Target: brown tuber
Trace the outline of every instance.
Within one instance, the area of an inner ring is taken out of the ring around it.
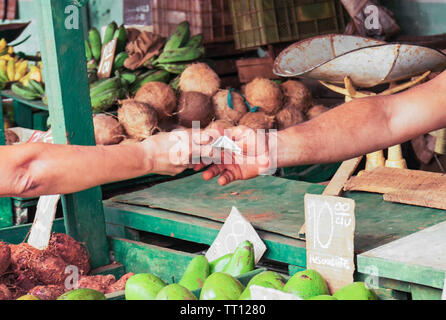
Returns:
[[[198,92],[182,92],[180,97],[179,106],[179,110],[177,115],[179,120],[179,124],[187,128],[192,128],[193,122],[197,121],[200,122],[200,127],[205,128],[211,123],[214,117],[214,112],[211,103],[211,98],[208,96]]]
[[[149,82],[142,86],[138,91],[134,99],[139,102],[147,104],[152,107],[157,111],[158,117],[160,121],[172,116],[172,114],[176,111],[177,105],[177,99],[175,93],[171,87],[167,84],[160,82]]]
[[[109,116],[104,114],[98,114],[93,117],[94,128],[96,143],[98,145],[112,145],[119,144],[125,137],[123,128],[119,122],[113,116]]]
[[[116,280],[115,276],[111,275],[98,275],[94,276],[84,276],[79,279],[78,286],[80,288],[86,288],[95,290],[104,293],[106,293],[108,287],[116,282]]]
[[[274,116],[269,116],[263,112],[258,112],[254,113],[247,113],[241,120],[239,124],[243,126],[245,126],[255,130],[266,129],[264,130],[272,129],[274,128],[275,120],[274,121]]]
[[[292,80],[290,80],[280,85],[283,93],[285,97],[285,105],[292,105],[296,107],[299,111],[305,114],[311,107],[313,102],[312,92],[301,82]]]
[[[135,275],[134,273],[127,273],[127,274],[123,276],[116,282],[108,286],[105,293],[112,293],[125,290],[125,286],[129,278]]]
[[[330,110],[330,109],[322,105],[314,105],[307,113],[307,117],[310,121],[311,120]]]
[[[214,96],[220,88],[220,78],[207,64],[203,63],[195,63],[187,67],[181,75],[179,85],[179,87],[182,92],[199,92],[210,97]]]
[[[257,107],[262,111],[268,115],[274,115],[279,112],[282,106],[283,102],[283,95],[279,85],[272,81],[267,79],[261,78],[257,78],[247,84],[245,91],[247,100],[252,108]]]
[[[158,129],[158,118],[157,113],[154,108],[146,104],[132,100],[125,100],[121,102],[121,106],[118,110],[118,118],[128,136],[133,139],[143,140],[153,135],[154,131]]]
[[[12,294],[11,292],[5,284],[0,284],[0,301],[11,300],[12,298]]]
[[[11,251],[9,247],[6,243],[2,242],[0,242],[0,276],[5,273],[5,271],[9,268],[11,259]]]
[[[216,118],[218,120],[223,120],[228,121],[235,125],[239,122],[244,115],[248,112],[248,108],[245,104],[244,99],[239,93],[233,92],[231,94],[233,107],[232,110],[228,104],[228,98],[229,90],[220,90],[213,96],[212,100]]]
[[[58,285],[48,285],[46,286],[37,286],[32,289],[28,291],[27,295],[35,296],[41,300],[55,300],[59,297],[66,292],[66,290],[64,286]]]
[[[294,105],[288,105],[283,108],[276,116],[276,123],[279,130],[284,130],[294,126],[305,121],[305,115]]]

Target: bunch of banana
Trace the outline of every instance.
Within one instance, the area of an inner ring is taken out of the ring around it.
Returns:
[[[90,93],[92,109],[94,113],[99,113],[104,112],[110,109],[122,95],[122,81],[120,77],[113,77],[115,78],[103,79],[99,80],[95,82],[90,85]]]
[[[205,51],[203,44],[203,35],[201,34],[191,37],[190,34],[190,24],[186,21],[179,24],[174,32],[167,42],[162,52],[155,61],[151,62],[152,66],[162,69],[170,73],[177,75],[181,74],[191,62],[196,61],[204,55]]]
[[[29,69],[29,71],[25,76],[18,80],[21,83],[26,86],[27,86],[30,80],[33,80],[37,82],[42,83],[43,81],[42,74],[42,70],[41,65],[37,66],[33,65],[31,65]]]
[[[105,31],[104,37],[102,40],[99,30],[96,28],[91,28],[88,35],[88,41],[85,41],[86,56],[88,61],[94,60],[98,63],[101,59],[102,51],[108,43],[116,38],[118,41],[115,55],[117,55],[124,51],[127,43],[127,31],[123,25],[119,27],[113,20],[107,27]]]
[[[17,82],[12,84],[11,89],[14,93],[23,98],[27,100],[38,100],[42,99],[45,95],[45,90],[43,84],[34,80],[29,80],[28,85],[26,86],[22,84]]]

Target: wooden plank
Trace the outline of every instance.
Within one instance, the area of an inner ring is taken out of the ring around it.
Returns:
[[[442,292],[442,290],[437,289],[424,286],[417,285],[413,284],[415,285],[412,285],[412,300],[441,300]]]
[[[26,225],[16,226],[0,229],[0,241],[1,241],[13,244],[19,244],[25,241],[25,239],[29,233],[31,227],[31,223]],[[58,233],[65,233],[64,219],[58,219],[54,221],[53,228],[53,232]]]
[[[32,109],[30,108],[25,104],[17,100],[13,100],[14,116],[14,120],[18,127],[30,129],[33,129],[33,120]]]
[[[27,100],[17,95],[10,90],[4,90],[0,92],[3,97],[4,97],[12,99],[21,103],[26,106],[36,109],[44,111],[48,111],[48,106],[46,105],[41,101],[37,100],[31,101],[32,100]]]
[[[383,246],[362,254],[358,258],[358,268],[360,272],[368,273],[366,269],[372,266],[378,271],[380,277],[388,278],[417,284],[439,289],[443,289],[446,272],[446,257],[444,254],[444,242],[446,231],[446,222],[444,222]]]
[[[104,201],[105,212],[107,223],[118,225],[123,225],[136,230],[144,231],[175,238],[207,245],[211,245],[217,236],[220,229],[224,223],[211,221],[206,219],[179,214],[173,212],[142,207],[122,204],[111,201]],[[301,241],[274,234],[262,232],[257,230],[260,236],[267,246],[267,251],[264,257],[268,259],[291,264],[302,267],[306,267],[305,243]]]
[[[91,145],[95,143],[88,81],[84,43],[83,26],[80,7],[77,11],[71,0],[38,0],[36,4],[40,36],[44,73],[54,140],[57,144]],[[101,190],[97,187],[77,194],[64,196],[62,202],[64,210],[67,233],[78,241],[85,243],[91,258],[90,262],[93,269],[110,263],[103,210],[101,201],[102,197]],[[66,8],[72,8],[71,13],[65,14]],[[67,28],[66,21],[73,23]],[[72,73],[76,71],[76,78]]]

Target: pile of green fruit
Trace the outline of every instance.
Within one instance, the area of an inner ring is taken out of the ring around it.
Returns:
[[[201,34],[191,37],[189,22],[180,23],[172,35],[167,41],[159,55],[152,58],[141,68],[136,70],[129,70],[123,65],[130,55],[125,51],[127,43],[127,32],[124,26],[118,27],[116,23],[112,22],[106,28],[104,39],[102,39],[98,30],[93,27],[89,32],[89,40],[85,42],[87,61],[88,78],[90,85],[90,91],[93,113],[100,113],[110,110],[118,100],[133,97],[144,84],[151,82],[161,82],[172,85],[175,89],[178,85],[179,77],[189,64],[199,60],[204,54],[203,38]],[[111,78],[98,80],[98,69],[103,48],[116,37],[118,41]]]

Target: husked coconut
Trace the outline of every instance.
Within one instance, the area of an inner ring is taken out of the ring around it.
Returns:
[[[305,121],[305,115],[294,105],[288,105],[282,109],[276,116],[276,123],[279,130],[284,130],[286,129],[294,126]]]
[[[272,81],[267,79],[261,78],[257,78],[247,84],[245,91],[247,100],[252,107],[259,107],[260,111],[262,111],[268,115],[274,115],[279,112],[282,106],[283,102],[283,95],[279,85]]]
[[[18,135],[12,131],[10,130],[5,130],[5,139],[6,145],[12,145],[16,143],[20,142],[20,139]]]
[[[118,118],[128,136],[133,139],[143,140],[153,135],[153,134],[158,128],[158,118],[156,110],[149,105],[144,103],[138,102],[134,100],[125,100],[121,102],[121,106],[118,110]]]
[[[218,128],[225,129],[233,128],[234,127],[233,123],[230,122],[226,120],[215,120],[217,121],[213,121],[206,129],[207,130],[211,130],[213,129],[218,130]]]
[[[171,116],[176,111],[177,105],[177,99],[174,90],[167,84],[160,82],[149,82],[144,85],[140,88],[136,94],[134,99],[139,102],[147,104],[154,108],[157,112],[158,116],[158,120],[161,121]]]
[[[112,145],[119,144],[125,137],[123,128],[117,119],[116,120],[113,116],[109,116],[104,114],[98,114],[93,117],[94,128],[96,143],[98,145]]]
[[[179,124],[187,128],[192,128],[193,122],[198,121],[201,128],[205,128],[211,123],[214,118],[214,110],[213,110],[210,97],[204,94],[197,92],[182,92],[180,97],[179,106],[179,110],[177,114],[179,120]]]
[[[198,92],[211,97],[215,95],[219,89],[221,81],[218,75],[207,64],[203,63],[196,63],[188,66],[181,75],[179,85],[180,90],[184,92]]]
[[[229,106],[228,101],[229,90],[219,90],[213,97],[212,101],[213,103],[215,114],[217,120],[224,120],[230,122],[234,125],[236,125],[244,115],[248,112],[248,108],[245,104],[244,99],[239,93],[235,92],[231,92],[232,104],[232,108]]]
[[[285,97],[285,105],[292,105],[296,107],[300,111],[305,114],[311,107],[313,102],[312,92],[301,82],[293,80],[290,80],[280,85],[283,93]]]
[[[275,128],[274,127],[275,121],[274,116],[270,116],[266,114],[263,112],[257,112],[253,113],[247,113],[241,120],[239,124],[243,126],[245,126],[255,130],[265,129],[266,130]]]
[[[330,109],[322,105],[314,105],[307,113],[307,117],[310,121],[311,120],[330,110]]]

